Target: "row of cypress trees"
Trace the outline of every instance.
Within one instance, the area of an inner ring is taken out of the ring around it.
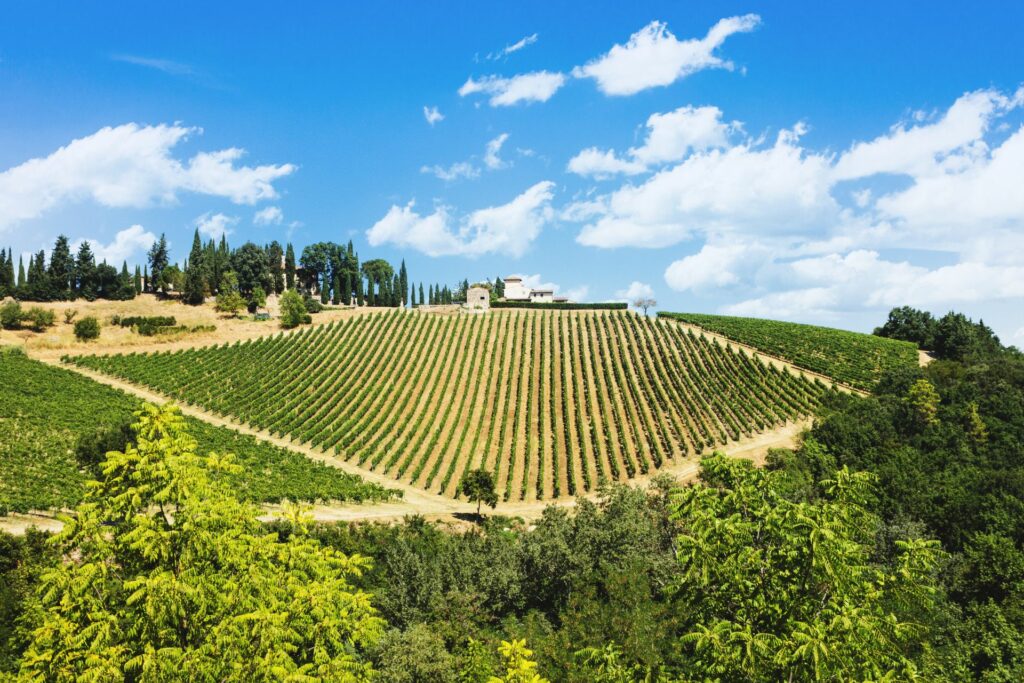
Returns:
[[[67,236],[61,235],[57,238],[48,263],[44,249],[30,256],[27,269],[23,258],[19,257],[16,272],[12,249],[0,250],[0,299],[9,296],[26,301],[57,301],[83,298],[90,301],[99,298],[118,300],[133,299],[142,289],[143,276],[136,265],[134,275],[128,270],[127,261],[123,262],[120,270],[104,261],[97,263],[89,242],[84,240],[73,257]]]

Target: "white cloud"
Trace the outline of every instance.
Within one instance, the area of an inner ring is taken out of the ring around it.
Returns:
[[[555,184],[549,181],[542,181],[531,187],[507,204],[477,210],[458,220],[454,219],[447,208],[441,206],[428,216],[417,213],[412,202],[403,207],[392,206],[384,217],[366,232],[370,246],[389,244],[412,248],[431,256],[448,256],[452,255],[475,256],[492,253],[500,253],[515,257],[522,256],[540,233],[544,225],[552,220],[554,213],[550,206]]]
[[[707,244],[699,252],[685,257],[670,264],[664,275],[666,283],[673,289],[679,291],[697,290],[708,287],[724,287],[739,283],[740,275],[734,271],[741,261],[746,251],[744,245],[729,245],[721,246]]]
[[[807,232],[838,221],[840,207],[831,196],[829,179],[830,161],[828,157],[808,152],[799,146],[799,136],[805,131],[801,125],[792,130],[781,132],[773,145],[765,147],[752,140],[723,150],[717,149],[694,153],[677,165],[658,172],[639,185],[627,184],[607,195],[587,202],[592,221],[584,225],[577,238],[581,244],[606,248],[626,246],[657,248],[677,243],[697,233],[778,233]]]
[[[835,168],[836,180],[864,177],[879,173],[906,174],[917,176],[934,175],[951,166],[958,167],[963,158],[946,156],[957,150],[962,155],[984,154],[985,149],[975,145],[988,130],[995,116],[1015,107],[1015,100],[994,90],[984,90],[965,94],[959,98],[937,122],[928,125],[896,126],[887,134],[868,142],[857,143],[841,156]]]
[[[509,106],[524,102],[547,102],[564,84],[566,79],[564,74],[545,71],[538,71],[508,78],[491,75],[477,80],[471,77],[460,87],[458,94],[463,97],[473,94],[481,93],[490,95],[489,103],[492,107]]]
[[[637,281],[632,281],[626,289],[618,290],[615,295],[617,299],[631,302],[639,298],[654,298],[654,289],[648,284]]]
[[[70,245],[72,254],[76,253],[83,242],[88,242],[97,262],[105,261],[109,264],[116,266],[131,259],[136,253],[143,253],[150,248],[157,238],[152,232],[146,231],[142,225],[136,224],[118,232],[112,242],[105,244],[94,238],[88,238],[78,239]]]
[[[487,143],[484,159],[484,164],[490,169],[495,170],[503,168],[507,165],[499,156],[500,151],[503,145],[509,136],[508,133],[503,133],[498,136]]]
[[[424,105],[423,110],[423,114],[429,125],[433,126],[445,118],[443,114],[439,111],[438,107],[434,106],[430,107]]]
[[[479,177],[481,170],[469,162],[456,162],[447,167],[438,165],[428,166],[422,166],[420,170],[421,173],[429,174],[447,182],[450,182],[461,178],[472,179]]]
[[[632,35],[625,45],[615,45],[604,55],[572,71],[577,78],[595,78],[600,90],[607,95],[631,95],[649,88],[668,85],[695,72],[710,68],[732,69],[733,65],[713,53],[732,34],[752,31],[761,21],[757,14],[724,18],[715,24],[702,39],[679,40],[669,31],[665,23],[654,21]]]
[[[487,54],[487,59],[492,60],[498,60],[506,57],[511,54],[537,42],[538,38],[538,34],[534,33],[526,36],[496,52]]]
[[[33,159],[0,173],[0,231],[22,221],[35,218],[63,204],[91,200],[105,207],[144,207],[175,202],[179,193],[187,191],[226,198],[239,205],[278,197],[273,182],[297,170],[292,164],[236,167],[235,163],[245,152],[234,148],[213,152],[200,152],[184,163],[171,155],[173,147],[198,130],[177,125],[142,126],[133,123],[102,129],[91,135],[77,139],[47,156]]]
[[[269,206],[256,212],[253,217],[253,223],[256,225],[280,225],[283,221],[284,215],[281,209],[276,206]]]
[[[595,148],[584,149],[569,161],[568,170],[573,173],[603,177],[619,173],[634,175],[645,172],[650,166],[683,159],[688,153],[727,146],[729,133],[740,128],[738,123],[723,123],[721,110],[713,106],[696,107],[683,106],[671,112],[651,114],[646,123],[648,132],[643,145],[629,149],[628,159],[619,157],[612,151],[603,152]]]
[[[227,235],[233,232],[232,228],[239,223],[239,218],[226,215],[222,213],[217,213],[207,212],[195,219],[195,224],[201,234],[205,236],[216,240],[220,239],[223,235]]]
[[[194,71],[192,67],[186,64],[166,59],[158,58],[152,58],[134,55],[124,54],[116,54],[111,56],[112,60],[150,68],[160,71],[169,75],[180,76],[185,76],[194,75]]]

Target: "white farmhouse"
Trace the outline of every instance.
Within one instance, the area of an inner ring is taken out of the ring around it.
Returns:
[[[536,289],[532,289],[525,286],[521,277],[517,276],[509,276],[504,279],[505,284],[504,293],[504,300],[509,301],[539,303],[563,302],[568,302],[567,297],[556,297],[553,289],[548,288]]]

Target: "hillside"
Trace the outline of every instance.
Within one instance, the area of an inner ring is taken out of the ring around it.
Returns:
[[[96,435],[129,423],[141,401],[71,371],[55,367],[0,349],[0,434],[0,511],[24,511],[73,506],[83,498],[86,476],[74,455],[80,438]],[[384,490],[353,476],[245,435],[186,417],[190,433],[197,439],[199,452],[232,453],[244,471],[230,477],[231,485],[241,498],[262,502],[276,502],[285,498],[305,500],[377,500],[389,497]]]
[[[619,312],[493,312],[485,316],[442,316],[398,311],[367,315],[301,331],[234,344],[171,352],[70,358],[72,362],[152,388],[168,396],[335,453],[349,461],[434,492],[454,496],[462,471],[481,466],[494,471],[505,500],[545,499],[595,490],[601,480],[624,480],[811,413],[828,389],[670,325]]]
[[[910,343],[876,336],[831,328],[763,319],[688,313],[659,312],[659,317],[694,325],[791,362],[795,365],[827,376],[861,390],[871,390],[877,381],[886,371],[900,367],[915,367],[918,362],[917,347]]]

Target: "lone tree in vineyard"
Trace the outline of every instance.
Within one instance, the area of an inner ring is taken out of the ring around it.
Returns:
[[[483,469],[466,471],[459,483],[459,493],[465,495],[470,502],[477,502],[477,516],[480,516],[482,502],[487,504],[493,509],[497,506],[498,498],[494,478],[490,471]]]
[[[657,302],[655,299],[647,297],[639,297],[632,302],[634,307],[642,309],[644,316],[647,316],[648,310],[649,308],[657,306]]]

